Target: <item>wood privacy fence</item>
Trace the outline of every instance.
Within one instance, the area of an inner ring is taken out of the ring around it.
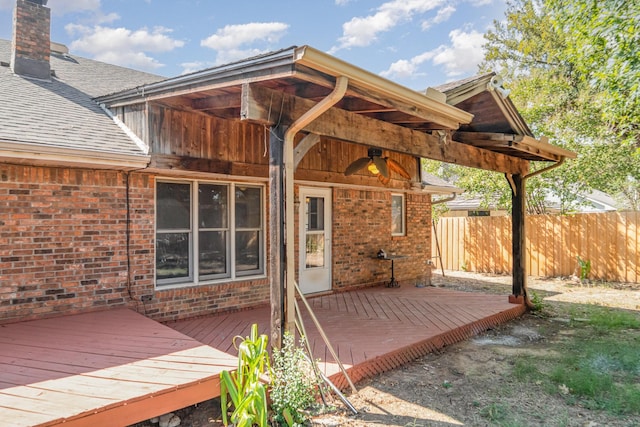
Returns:
[[[628,282],[640,282],[640,211],[566,215],[535,215],[526,217],[526,266],[528,275],[544,277],[579,275],[577,256],[592,263],[589,279]],[[504,274],[511,273],[512,257],[511,216],[497,217],[441,217],[436,224],[436,232],[442,255],[442,261],[445,269]],[[432,239],[432,255],[436,257],[435,239]],[[439,261],[434,258],[434,264],[440,268]]]

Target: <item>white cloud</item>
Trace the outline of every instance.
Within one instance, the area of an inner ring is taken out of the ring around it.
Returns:
[[[420,76],[425,74],[419,72],[419,65],[433,58],[435,54],[432,52],[426,52],[412,58],[409,60],[400,60],[393,63],[391,65],[388,69],[380,73],[384,77],[392,79],[402,79]]]
[[[474,30],[467,32],[461,29],[455,29],[449,33],[451,44],[447,46],[443,45],[428,53],[433,54],[432,59],[433,64],[437,66],[443,66],[448,77],[455,77],[467,73],[476,72],[478,66],[482,61],[484,57],[484,51],[483,46],[485,42],[483,34]]]
[[[483,34],[473,30],[466,32],[461,29],[457,29],[450,32],[449,36],[451,43],[448,45],[442,45],[435,49],[413,57],[408,60],[404,59],[396,61],[386,70],[380,73],[384,77],[394,79],[400,79],[413,78],[426,75],[420,71],[420,65],[426,62],[430,62],[437,67],[443,67],[447,76],[452,77],[456,77],[464,74],[475,73],[479,64],[481,63],[484,57],[484,52],[483,45],[485,42]]]
[[[279,41],[285,34],[290,25],[278,22],[257,23],[252,23],[237,25],[228,25],[220,29],[214,34],[201,41],[201,46],[207,47],[217,51],[216,63],[218,64],[230,62],[263,53],[269,49],[270,45]]]
[[[447,0],[391,0],[379,6],[374,14],[364,17],[355,17],[343,24],[343,35],[340,37],[338,45],[331,48],[329,52],[334,53],[338,50],[353,47],[359,47],[368,46],[376,40],[379,33],[389,31],[398,25],[411,20],[415,15],[424,13],[434,9],[442,5]]]
[[[164,65],[146,54],[150,52],[156,53],[169,51],[183,46],[185,42],[173,39],[168,35],[172,30],[162,27],[157,27],[150,31],[146,27],[133,31],[122,27],[118,28],[106,27],[97,25],[92,27],[76,24],[68,24],[65,28],[71,36],[79,36],[70,45],[71,50],[89,53],[94,59],[106,62],[151,71]]]
[[[446,5],[439,10],[434,18],[423,21],[422,26],[422,30],[424,31],[428,29],[433,25],[441,23],[446,21],[455,13],[456,9],[453,5]]]

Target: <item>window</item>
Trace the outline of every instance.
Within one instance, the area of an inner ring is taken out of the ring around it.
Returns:
[[[203,182],[167,182],[157,182],[156,211],[156,279],[158,285],[197,283],[221,279],[232,279],[242,276],[260,275],[264,273],[263,187],[258,186]]]
[[[403,236],[406,234],[405,217],[405,200],[403,194],[392,194],[391,219],[391,234],[394,236]]]

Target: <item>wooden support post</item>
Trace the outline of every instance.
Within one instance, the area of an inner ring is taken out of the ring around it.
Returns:
[[[517,300],[522,297],[525,302],[527,298],[526,291],[526,236],[525,227],[526,205],[525,207],[526,193],[525,180],[522,175],[516,174],[511,176],[510,184],[512,184],[512,255],[513,259],[512,274],[512,297]]]
[[[283,175],[284,163],[283,150],[285,129],[281,127],[272,127],[269,133],[269,212],[268,230],[270,295],[270,329],[271,347],[281,349],[284,323],[284,292],[285,274],[284,219],[284,190]]]

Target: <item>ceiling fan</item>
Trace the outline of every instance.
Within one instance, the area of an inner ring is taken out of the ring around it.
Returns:
[[[372,174],[377,175],[379,180],[385,184],[389,182],[390,176],[390,171],[396,172],[405,179],[410,179],[409,173],[397,162],[387,157],[382,157],[382,150],[378,148],[372,147],[368,149],[368,157],[363,157],[356,160],[347,167],[344,173],[347,177],[366,167]]]

